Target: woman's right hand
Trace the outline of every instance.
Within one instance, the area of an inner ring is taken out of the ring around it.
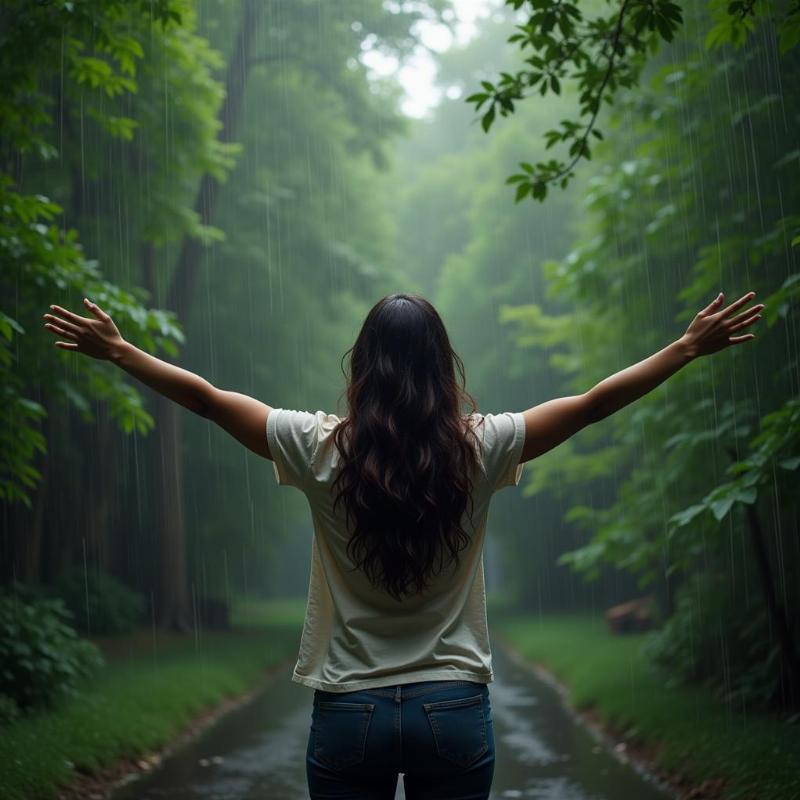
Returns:
[[[723,292],[710,304],[695,316],[682,338],[690,355],[694,357],[711,354],[732,345],[748,341],[754,338],[754,333],[732,336],[731,334],[755,323],[761,316],[764,305],[760,303],[733,316],[729,316],[747,303],[756,295],[751,291],[732,303],[728,307],[719,310],[724,298]]]

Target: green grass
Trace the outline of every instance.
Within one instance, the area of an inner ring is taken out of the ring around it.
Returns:
[[[231,624],[236,627],[247,628],[256,628],[266,626],[271,626],[282,623],[291,626],[301,625],[305,614],[306,598],[298,598],[272,599],[268,602],[256,599],[242,598],[236,604],[231,613]]]
[[[40,712],[0,728],[0,796],[5,800],[44,800],[57,796],[57,789],[70,781],[75,770],[92,771],[121,759],[144,754],[169,742],[196,715],[215,706],[227,696],[243,692],[257,684],[268,668],[296,656],[303,616],[303,602],[286,601],[266,602],[249,601],[236,610],[234,631],[225,633],[202,632],[181,636],[141,629],[129,636],[94,640],[106,654],[107,664],[93,679],[81,685],[81,696],[61,701],[53,710]]]
[[[641,651],[645,635],[615,636],[609,633],[603,619],[585,615],[511,616],[500,613],[491,628],[498,641],[507,640],[526,660],[543,665],[568,688],[571,704],[580,709],[593,708],[600,717],[624,736],[654,747],[656,765],[665,770],[682,775],[697,784],[707,779],[726,779],[726,798],[757,798],[761,800],[797,800],[800,796],[800,727],[771,718],[733,712],[700,687],[668,687],[666,678],[652,667]]]

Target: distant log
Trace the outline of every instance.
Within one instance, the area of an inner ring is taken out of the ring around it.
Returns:
[[[641,632],[649,630],[654,626],[654,618],[655,598],[653,594],[611,607],[604,613],[611,632],[617,634]]]

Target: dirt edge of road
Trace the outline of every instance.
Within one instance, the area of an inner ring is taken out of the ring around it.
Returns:
[[[267,668],[255,685],[243,692],[225,697],[216,705],[194,716],[175,737],[157,749],[135,757],[123,758],[102,768],[88,772],[76,769],[73,780],[57,793],[57,800],[106,800],[118,789],[150,772],[175,751],[194,739],[209,727],[231,711],[249,702],[279,675],[294,663],[294,658]]]

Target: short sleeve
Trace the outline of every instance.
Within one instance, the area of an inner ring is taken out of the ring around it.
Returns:
[[[311,465],[319,443],[321,431],[320,416],[326,416],[321,412],[314,413],[280,408],[272,408],[267,417],[266,430],[267,440],[278,485],[291,485],[302,489],[306,485],[311,472]]]
[[[499,414],[487,414],[483,416],[483,463],[487,478],[494,491],[505,487],[519,484],[524,465],[520,463],[525,437],[524,415],[520,412],[504,412]]]

